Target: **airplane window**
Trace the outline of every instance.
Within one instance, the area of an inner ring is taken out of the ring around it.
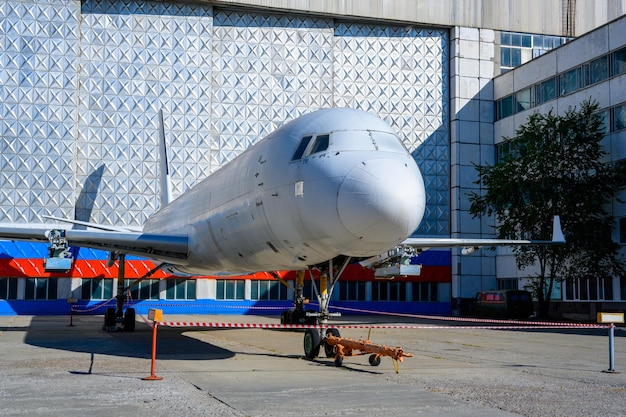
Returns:
[[[383,132],[371,132],[371,137],[375,144],[377,149],[384,152],[389,152],[400,153],[404,154],[408,152],[404,145],[399,138],[395,135],[389,133]]]
[[[292,158],[292,162],[293,161],[301,159],[308,145],[312,138],[312,136],[306,136],[301,139],[301,140]]]
[[[328,149],[329,145],[329,136],[330,135],[327,134],[323,135],[318,135],[316,138],[315,142],[311,151],[310,154],[319,153],[317,152],[322,152]]]

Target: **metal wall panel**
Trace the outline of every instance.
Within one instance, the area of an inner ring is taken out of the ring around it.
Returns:
[[[214,9],[208,5],[130,0],[86,0],[79,6],[72,0],[11,0],[0,5],[2,28],[1,59],[0,222],[38,222],[45,213],[107,224],[138,226],[158,208],[157,151],[158,110],[164,108],[166,135],[170,145],[174,195],[178,195],[286,121],[318,108],[337,106],[357,107],[381,115],[400,133],[425,174],[429,208],[420,234],[449,234],[448,36],[446,31],[337,22],[330,18]]]
[[[347,23],[337,25],[335,31],[334,66],[335,105],[358,108],[377,114],[388,122],[400,135],[405,145],[412,153],[423,173],[427,194],[426,214],[416,234],[433,235],[449,235],[450,203],[449,144],[448,39],[448,31],[414,28]]]
[[[89,192],[92,197],[84,201],[93,203],[77,207],[77,215],[94,222],[106,224],[141,225],[159,206],[157,162],[158,111],[163,108],[172,172],[173,195],[179,195],[201,178],[209,174],[210,134],[210,115],[212,8],[207,6],[126,0],[92,0],[83,2],[82,12],[80,52],[80,87],[78,109],[78,130],[76,152],[77,188],[99,185]],[[98,169],[102,164],[104,168],[99,177]]]
[[[0,222],[19,222],[42,221],[41,215],[47,213],[58,215],[73,210],[74,181],[75,119],[76,115],[78,76],[78,24],[79,12],[74,1],[51,0],[34,2],[7,0],[0,5]]]
[[[212,136],[215,142],[212,154],[212,169],[219,167],[285,122],[311,111],[333,106],[333,35],[332,20],[320,19],[304,16],[269,15],[227,11],[216,11],[214,23],[213,66],[214,83],[212,107],[213,117]]]

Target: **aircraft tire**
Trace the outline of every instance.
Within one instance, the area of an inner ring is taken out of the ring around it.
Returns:
[[[104,322],[104,326],[103,330],[108,331],[116,326],[115,308],[110,307],[105,310]]]
[[[371,366],[376,366],[380,365],[381,361],[381,357],[375,354],[373,354],[369,356],[369,362]]]
[[[331,358],[335,357],[335,347],[331,345],[325,344],[324,345],[324,352],[327,358]],[[331,335],[335,337],[340,337],[340,333],[338,329],[334,328],[328,328],[326,332],[326,336]]]
[[[136,320],[135,322],[136,313],[134,308],[127,308],[125,313],[124,316],[123,324],[123,328],[125,332],[134,332],[135,328]]]
[[[321,342],[319,331],[316,329],[306,329],[304,337],[304,351],[306,359],[315,359],[319,354]]]

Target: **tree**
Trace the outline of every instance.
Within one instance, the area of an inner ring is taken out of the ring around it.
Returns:
[[[555,281],[579,278],[616,276],[624,273],[626,265],[618,253],[620,246],[610,238],[614,220],[607,208],[619,189],[619,178],[625,176],[622,166],[604,163],[603,159],[606,155],[601,143],[603,137],[602,118],[596,111],[599,105],[595,102],[584,101],[578,110],[570,107],[564,115],[557,116],[551,111],[546,114],[534,113],[516,130],[516,138],[504,138],[509,141],[511,152],[494,166],[476,166],[479,178],[476,182],[484,191],[480,194],[472,192],[470,212],[474,217],[495,214],[498,221],[497,232],[499,237],[518,237],[534,239],[549,239],[553,215],[560,215],[567,243],[563,245],[519,246],[514,248],[518,269],[537,264],[539,273],[532,278],[542,317],[548,316],[550,300]]]

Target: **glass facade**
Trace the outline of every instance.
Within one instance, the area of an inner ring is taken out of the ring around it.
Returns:
[[[570,40],[570,38],[555,36],[535,34],[530,34],[507,32],[501,32],[500,37],[500,63],[501,73],[507,72],[514,68],[527,62],[534,58],[539,56],[552,49],[560,46]]]
[[[497,121],[555,99],[572,93],[589,86],[626,72],[626,47],[612,52],[552,77],[513,93],[496,101],[495,107],[496,111],[495,117]],[[620,113],[624,110],[619,109],[612,130],[619,130],[626,127],[626,114]],[[614,64],[610,65],[611,60]]]

